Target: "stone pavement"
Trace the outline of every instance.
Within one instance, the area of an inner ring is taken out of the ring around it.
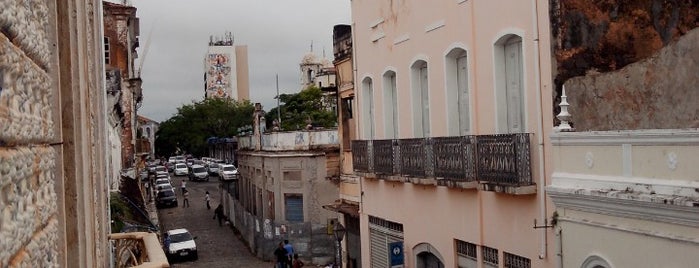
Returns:
[[[219,196],[218,179],[213,176],[209,182],[194,182],[186,181],[186,185],[189,192],[189,199],[190,207],[183,208],[183,200],[180,188],[180,182],[187,177],[172,177],[172,183],[177,192],[179,206],[175,208],[162,208],[158,210],[160,225],[162,231],[179,228],[186,228],[195,236],[199,257],[197,261],[171,262],[171,267],[205,267],[209,268],[222,267],[251,268],[273,268],[273,262],[265,262],[252,255],[244,243],[238,239],[231,227],[227,225],[219,226],[218,221],[213,219],[215,207],[220,203]],[[209,191],[211,198],[211,209],[207,210],[204,199],[205,191]]]

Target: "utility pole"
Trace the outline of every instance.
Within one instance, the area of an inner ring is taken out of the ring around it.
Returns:
[[[277,110],[278,120],[277,118],[279,128],[281,129],[281,124],[280,107],[280,100],[279,89],[278,74],[276,74],[276,82],[277,98],[276,96],[277,102]]]

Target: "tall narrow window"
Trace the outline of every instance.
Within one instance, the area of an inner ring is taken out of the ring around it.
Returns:
[[[428,78],[428,70],[427,63],[421,60],[414,63],[411,67],[411,81],[413,112],[414,117],[413,122],[414,136],[417,138],[430,136],[430,124],[429,101]]]
[[[522,41],[521,37],[514,35],[509,35],[501,38],[495,45],[495,61],[497,112],[497,120],[498,132],[503,133],[521,133],[526,131],[525,122],[524,90],[523,75]]]
[[[364,139],[373,140],[375,136],[374,123],[374,114],[373,91],[373,84],[372,79],[367,77],[362,82],[362,97],[363,102],[362,104],[363,110],[362,123]]]
[[[470,131],[470,107],[469,98],[468,77],[467,54],[465,50],[459,48],[455,48],[447,54],[445,62],[446,80],[446,95],[448,126],[448,133],[452,136],[459,136],[468,135]]]
[[[389,139],[393,139],[398,138],[398,109],[397,100],[396,77],[396,73],[392,71],[388,71],[383,75],[384,101],[384,105],[385,138]]]
[[[104,40],[104,52],[105,64],[110,64],[110,48],[109,37],[104,37],[103,42]]]
[[[299,194],[285,194],[285,204],[286,220],[290,222],[304,222],[303,207],[303,196]]]

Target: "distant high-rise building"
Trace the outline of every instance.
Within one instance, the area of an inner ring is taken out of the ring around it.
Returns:
[[[205,83],[204,88],[205,94],[205,98],[217,97],[230,98],[238,100],[249,99],[249,75],[247,53],[247,46],[234,46],[234,39],[231,33],[227,32],[223,38],[210,36],[209,46],[204,59],[204,77]]]

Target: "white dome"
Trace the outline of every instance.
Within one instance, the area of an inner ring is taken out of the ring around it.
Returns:
[[[303,58],[301,62],[301,64],[319,64],[318,60],[316,55],[311,52],[308,52]]]

